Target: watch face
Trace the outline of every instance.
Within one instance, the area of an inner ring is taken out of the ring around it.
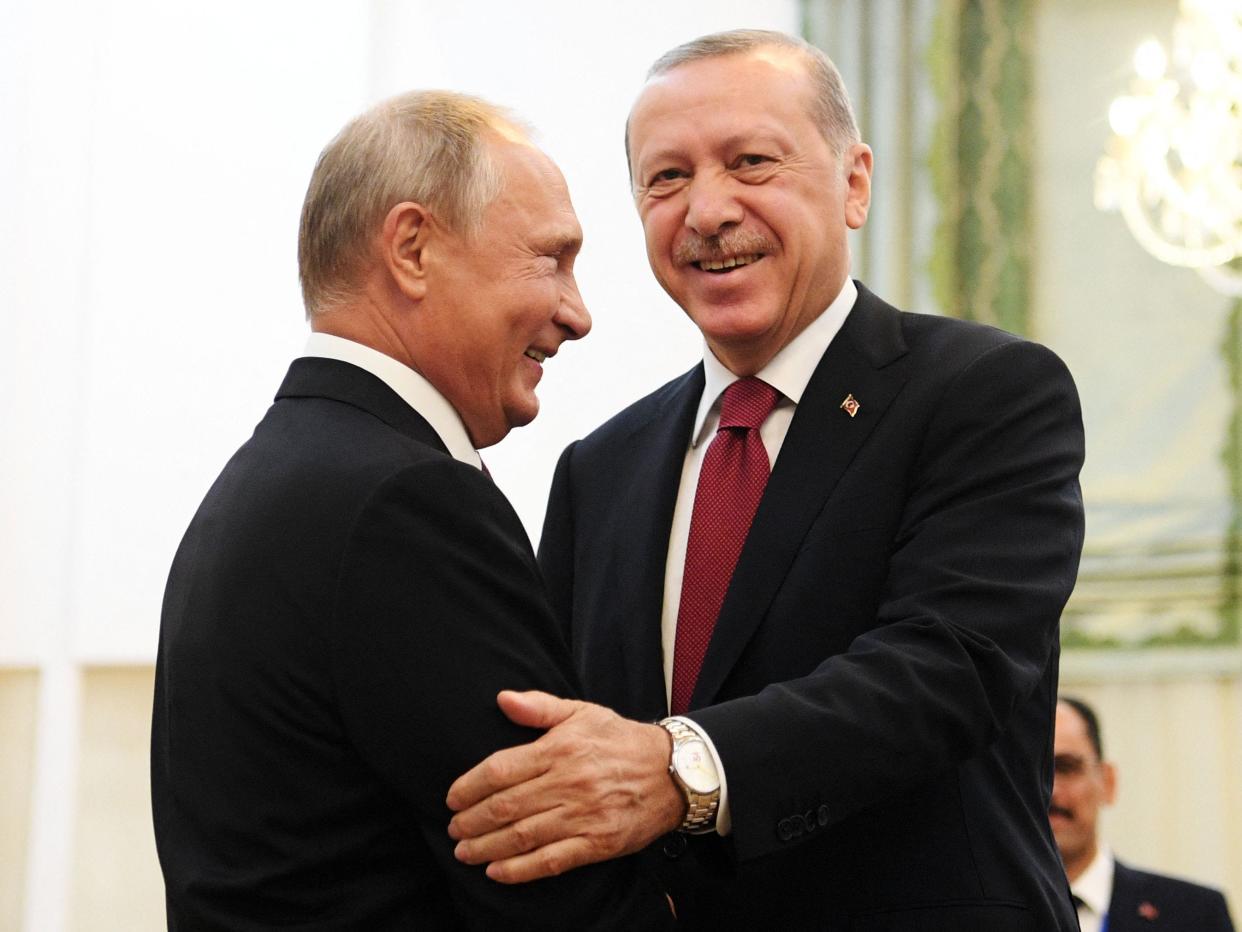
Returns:
[[[711,793],[719,787],[719,778],[711,756],[703,742],[696,739],[679,744],[674,753],[673,762],[678,775],[693,792],[701,794]]]

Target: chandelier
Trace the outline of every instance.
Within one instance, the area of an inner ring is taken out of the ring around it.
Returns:
[[[1119,210],[1139,243],[1162,262],[1198,269],[1215,288],[1229,294],[1242,295],[1242,277],[1233,261],[1242,256],[1242,0],[1182,0],[1169,52],[1157,39],[1148,39],[1136,49],[1130,93],[1115,99],[1108,110],[1113,135],[1095,173],[1095,205],[1102,210]]]

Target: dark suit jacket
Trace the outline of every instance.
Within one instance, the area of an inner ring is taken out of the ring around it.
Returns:
[[[568,649],[549,609],[533,553],[517,516],[488,477],[450,457],[429,425],[378,378],[352,365],[323,358],[294,361],[272,408],[219,476],[191,523],[173,563],[164,600],[156,678],[151,760],[154,821],[171,929],[383,929],[663,927],[669,914],[663,896],[630,859],[528,886],[503,886],[453,859],[445,795],[452,780],[494,750],[535,737],[508,722],[496,707],[495,694],[504,687],[580,694]]]
[[[1219,891],[1186,881],[1162,875],[1140,871],[1116,861],[1113,890],[1108,915],[1108,932],[1234,932],[1224,896]]]
[[[738,563],[697,683],[691,715],[715,741],[726,771],[733,830],[730,838],[669,839],[663,860],[681,913],[692,927],[1039,932],[1077,928],[1067,886],[1048,824],[1059,615],[1074,583],[1084,528],[1077,476],[1084,456],[1080,408],[1070,375],[1052,352],[998,330],[942,318],[900,313],[861,287],[857,304],[820,362],[797,409]],[[589,698],[648,721],[666,713],[659,638],[663,582],[672,511],[704,375],[700,366],[643,399],[564,452],[557,469],[540,549],[541,562]],[[861,405],[854,418],[839,407],[850,393]]]

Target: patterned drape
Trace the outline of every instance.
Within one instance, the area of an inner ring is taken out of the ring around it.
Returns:
[[[1027,0],[944,0],[937,9],[932,43],[927,52],[927,66],[941,106],[929,157],[935,193],[942,210],[933,249],[930,271],[938,304],[948,312],[1024,334],[1030,329],[1031,158],[1031,3]]]

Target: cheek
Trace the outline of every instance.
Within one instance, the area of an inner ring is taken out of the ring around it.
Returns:
[[[653,261],[667,261],[672,249],[675,235],[680,226],[676,219],[674,206],[669,203],[661,203],[642,214],[645,241],[649,258]]]

